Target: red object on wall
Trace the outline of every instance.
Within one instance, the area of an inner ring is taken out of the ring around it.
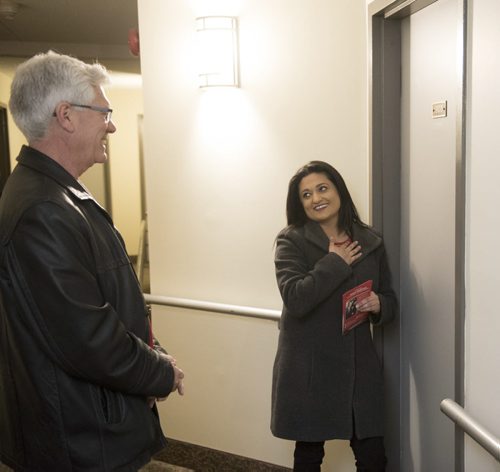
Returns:
[[[128,44],[130,53],[135,56],[139,56],[140,50],[139,32],[137,28],[131,28],[128,32]]]

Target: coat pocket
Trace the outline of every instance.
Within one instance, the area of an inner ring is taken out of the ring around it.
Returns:
[[[122,422],[124,419],[124,400],[122,394],[120,393],[109,390],[103,387],[98,387],[97,389],[98,405],[97,405],[102,418],[106,424],[116,424]]]
[[[0,365],[0,422],[2,427],[0,429],[0,451],[4,457],[4,460],[9,460],[11,463],[24,464],[25,458],[24,438],[23,437],[20,422],[21,416],[17,398],[16,387],[11,375],[10,370],[6,362]],[[1,464],[0,469],[3,470]]]

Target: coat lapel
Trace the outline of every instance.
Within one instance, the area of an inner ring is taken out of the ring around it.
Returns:
[[[313,221],[308,221],[304,226],[304,234],[306,239],[313,244],[317,246],[326,252],[328,252],[329,241],[326,235],[319,224]]]
[[[355,262],[354,264],[358,263],[378,247],[379,247],[382,242],[382,238],[370,228],[354,224],[353,229],[353,240],[358,241],[362,249],[362,257]],[[304,235],[307,240],[324,251],[328,252],[329,243],[328,238],[319,224],[313,221],[308,221],[304,226]]]
[[[382,238],[375,232],[370,228],[361,226],[357,224],[354,224],[353,229],[353,235],[354,241],[358,241],[361,247],[362,255],[359,259],[354,262],[353,266],[361,261],[382,244]]]

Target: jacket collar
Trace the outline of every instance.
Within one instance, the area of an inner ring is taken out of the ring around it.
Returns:
[[[362,249],[363,256],[355,262],[357,263],[382,244],[382,239],[373,229],[355,223],[353,227],[353,240],[358,241]],[[313,221],[308,221],[304,226],[304,232],[305,238],[328,253],[329,242],[328,238],[318,223]]]
[[[56,181],[60,185],[65,188],[75,196],[78,200],[91,200],[102,209],[105,211],[85,187],[70,174],[57,162],[45,154],[29,146],[23,145],[17,160],[19,164],[33,169]]]
[[[362,248],[363,256],[355,262],[358,262],[364,258],[367,255],[379,247],[382,243],[382,237],[370,227],[365,227],[358,224],[354,224],[353,229],[353,237],[355,241],[358,241]]]

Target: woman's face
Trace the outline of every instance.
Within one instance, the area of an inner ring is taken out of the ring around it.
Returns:
[[[304,208],[307,217],[315,222],[326,224],[337,224],[339,212],[341,204],[340,198],[337,190],[334,185],[324,173],[311,173],[303,178],[299,184],[299,196]]]

